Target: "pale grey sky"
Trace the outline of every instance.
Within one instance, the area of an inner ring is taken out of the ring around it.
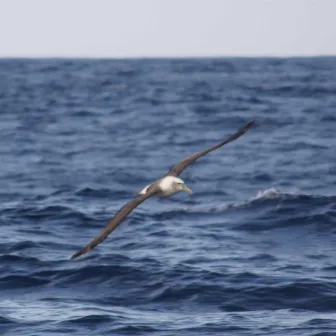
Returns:
[[[0,0],[0,57],[100,57],[213,56],[229,56],[233,55],[248,56],[266,55],[275,56],[308,55],[336,55],[336,0]]]

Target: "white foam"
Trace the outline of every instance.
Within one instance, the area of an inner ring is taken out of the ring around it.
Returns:
[[[274,188],[270,188],[263,191],[259,191],[257,194],[252,200],[263,199],[272,199],[277,198],[282,195],[285,195],[278,190]]]

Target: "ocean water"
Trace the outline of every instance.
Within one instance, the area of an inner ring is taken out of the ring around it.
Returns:
[[[182,335],[336,335],[336,58],[248,59],[217,58],[213,59],[110,60],[16,60],[4,59],[0,61],[0,159],[0,334],[8,336],[91,335],[150,335],[159,336]],[[180,193],[166,199],[149,199],[141,205],[98,247],[78,260],[69,261],[70,256],[87,243],[103,228],[107,220],[141,188],[164,174],[176,162],[223,139],[252,119],[256,119],[255,125],[239,139],[204,157],[184,171],[181,176],[194,193]]]

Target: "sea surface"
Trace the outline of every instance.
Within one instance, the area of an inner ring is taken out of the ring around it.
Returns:
[[[150,335],[157,336],[222,335],[325,336],[336,335],[336,58],[283,58],[145,59],[123,60],[1,59],[0,67],[0,334],[5,336],[106,335]],[[143,203],[97,248],[77,260],[69,261],[70,256],[90,241],[105,225],[108,219],[140,189],[163,175],[176,162],[225,138],[254,118],[255,123],[247,133],[237,140],[207,155],[185,170],[181,177],[195,193],[179,193],[167,199],[150,199]]]

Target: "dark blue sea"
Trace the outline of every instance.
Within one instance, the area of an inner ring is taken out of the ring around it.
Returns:
[[[8,336],[103,335],[151,335],[156,336],[223,335],[324,336],[336,334],[336,58],[215,58],[211,59],[66,60],[56,59],[37,60],[1,59],[0,67],[0,334]],[[202,158],[183,172],[181,177],[193,191],[193,196],[182,192],[165,199],[150,199],[143,203],[97,248],[78,259],[70,261],[70,256],[96,236],[118,209],[131,199],[138,190],[165,174],[170,167],[182,159],[222,140],[253,119],[255,123],[244,136]]]

